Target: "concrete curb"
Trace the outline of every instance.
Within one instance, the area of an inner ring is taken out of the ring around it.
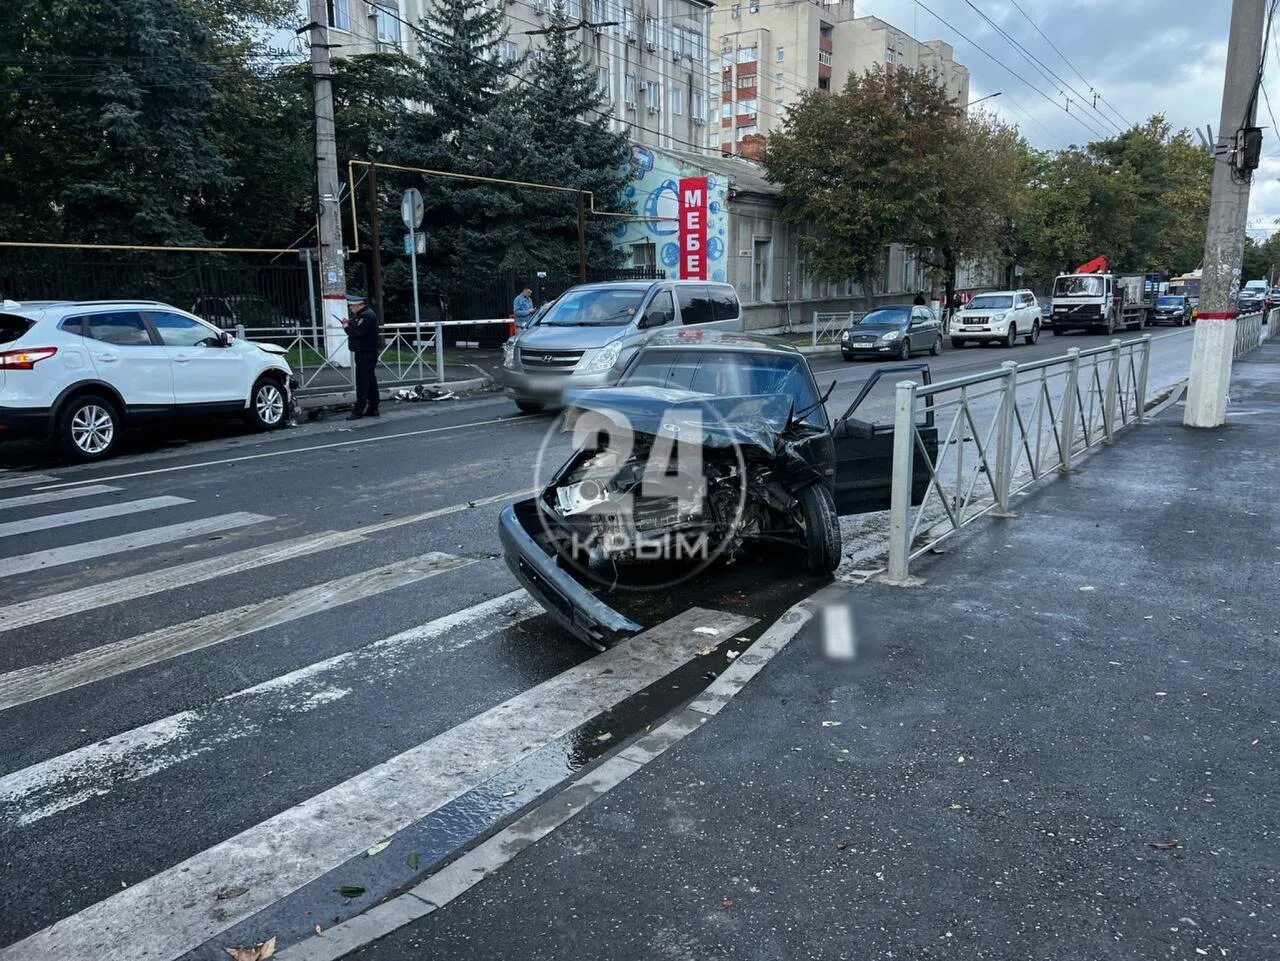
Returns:
[[[522,816],[410,890],[320,934],[281,950],[276,956],[283,961],[333,961],[447,905],[514,859],[517,855],[558,828],[709,721],[800,633],[814,616],[811,597],[792,606],[693,701],[661,725],[557,791]]]
[[[304,411],[321,411],[351,406],[354,400],[354,390],[344,390],[298,397],[299,408]],[[443,390],[457,393],[478,392],[487,390],[495,386],[493,378],[486,376],[438,384],[431,382],[428,386],[437,387]],[[399,385],[395,388],[385,388],[380,391],[383,401],[393,400],[392,392],[408,385]]]

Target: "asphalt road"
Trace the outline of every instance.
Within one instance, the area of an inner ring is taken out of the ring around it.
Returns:
[[[89,468],[60,465],[38,444],[0,447],[0,870],[10,879],[0,920],[0,957],[226,957],[221,948],[277,935],[283,945],[359,911],[418,877],[625,736],[692,697],[772,616],[818,587],[786,556],[755,557],[675,590],[627,597],[621,604],[644,625],[660,627],[679,615],[685,646],[672,645],[665,658],[609,670],[610,695],[596,704],[571,682],[596,656],[555,627],[520,591],[499,556],[495,522],[500,508],[532,487],[540,457],[554,470],[567,449],[551,415],[519,416],[508,401],[493,395],[429,406],[394,406],[377,422],[330,419],[271,436],[248,435],[235,425],[203,425],[184,438],[154,433],[131,438],[125,456]],[[1011,349],[971,348],[928,359],[936,380],[1106,343],[1106,338],[1074,336]],[[812,363],[820,382],[837,381],[829,409],[838,415],[878,365],[819,358]],[[1153,392],[1186,376],[1191,331],[1156,339],[1150,376]],[[316,825],[337,820],[347,829],[327,835]]]

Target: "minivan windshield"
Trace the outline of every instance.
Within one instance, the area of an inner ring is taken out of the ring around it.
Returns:
[[[905,327],[909,324],[913,307],[906,306],[899,307],[890,307],[871,311],[855,322],[855,326],[862,326],[866,327],[879,326]]]
[[[1104,292],[1103,278],[1096,276],[1066,276],[1058,278],[1055,284],[1054,297],[1088,296],[1093,297],[1102,296]]]
[[[1184,297],[1177,295],[1161,295],[1157,301],[1157,306],[1162,307],[1182,307],[1184,304]]]
[[[968,305],[968,309],[988,310],[997,309],[1008,309],[1013,307],[1013,295],[981,295],[973,298]]]
[[[626,326],[635,315],[647,291],[636,288],[595,288],[567,292],[557,301],[539,322],[539,326],[563,327],[586,326]]]

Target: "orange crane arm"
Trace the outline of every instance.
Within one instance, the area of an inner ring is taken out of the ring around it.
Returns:
[[[1078,267],[1073,273],[1080,274],[1107,273],[1109,270],[1109,262],[1105,256],[1100,256]]]

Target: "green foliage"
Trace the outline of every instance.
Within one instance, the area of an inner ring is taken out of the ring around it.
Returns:
[[[802,239],[812,276],[826,281],[856,277],[869,292],[882,264],[885,245],[924,233],[922,217],[936,205],[940,185],[932,175],[938,154],[937,132],[960,115],[937,84],[917,72],[899,71],[887,75],[876,71],[849,78],[844,88],[830,97],[815,90],[802,95],[788,113],[783,130],[769,138],[764,162],[770,179],[782,188],[784,217],[797,224],[811,224],[815,233]]]

